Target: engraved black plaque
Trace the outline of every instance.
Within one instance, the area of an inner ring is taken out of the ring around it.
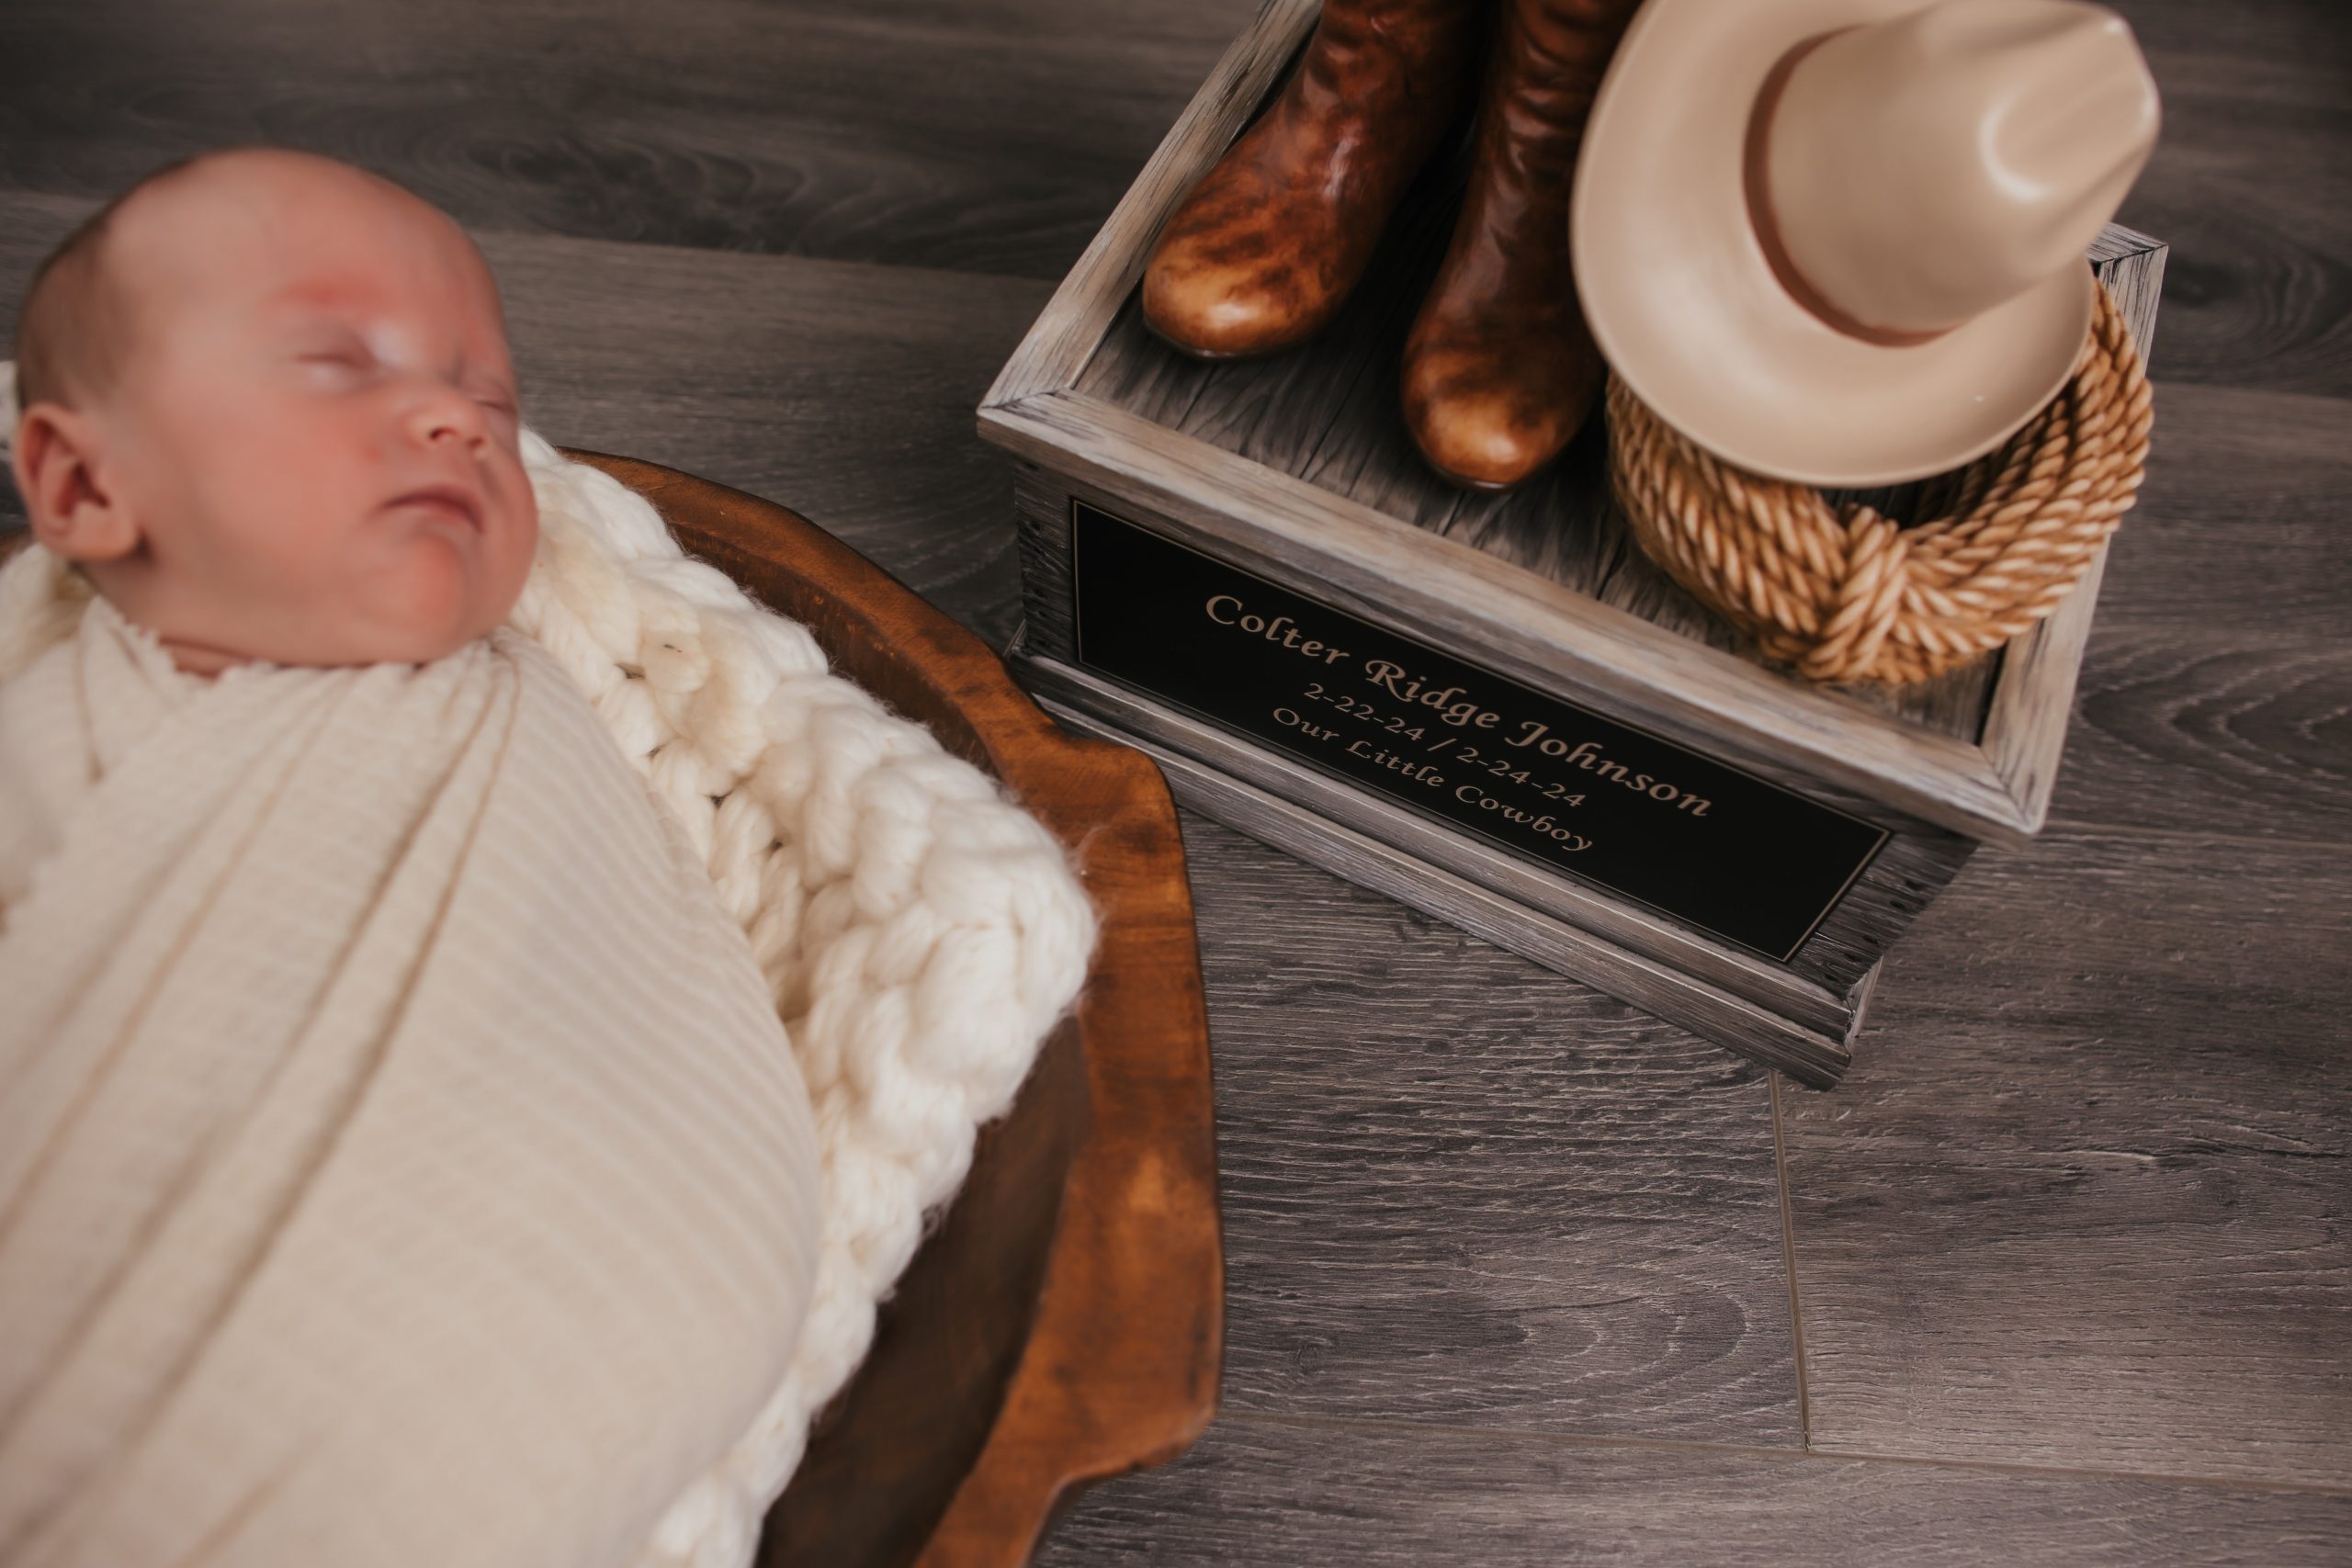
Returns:
[[[1448,825],[1780,961],[1790,959],[1886,840],[1884,830],[1675,744],[1550,696],[1283,589],[1079,502],[1072,502],[1078,658],[1082,664]]]

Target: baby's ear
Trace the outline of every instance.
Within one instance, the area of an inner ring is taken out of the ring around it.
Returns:
[[[25,501],[34,538],[59,557],[74,562],[102,563],[128,557],[140,544],[137,525],[102,476],[101,448],[95,423],[83,413],[53,402],[40,402],[25,411],[17,422],[11,456],[17,485]]]

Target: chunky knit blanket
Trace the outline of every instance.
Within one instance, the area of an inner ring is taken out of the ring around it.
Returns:
[[[852,683],[831,674],[807,628],[758,607],[721,571],[686,559],[650,505],[600,470],[566,461],[534,435],[525,443],[541,508],[541,556],[511,622],[550,650],[593,698],[614,738],[688,831],[773,989],[814,1105],[825,1187],[823,1241],[811,1310],[792,1365],[749,1434],[663,1520],[644,1568],[741,1568],[755,1549],[760,1520],[799,1461],[812,1417],[845,1385],[871,1343],[877,1306],[921,1244],[925,1216],[950,1198],[967,1170],[978,1127],[1008,1110],[1045,1037],[1077,996],[1095,942],[1095,919],[1061,844],[987,777]]]
[[[1093,944],[1093,919],[1060,845],[985,777],[854,686],[831,674],[807,630],[757,607],[721,572],[685,559],[650,505],[598,470],[572,464],[527,434],[525,447],[542,508],[540,556],[510,625],[543,648],[587,696],[618,750],[675,819],[750,951],[790,1038],[812,1108],[824,1193],[813,1300],[789,1363],[749,1429],[663,1513],[639,1559],[646,1568],[738,1568],[751,1559],[762,1516],[799,1461],[812,1416],[845,1386],[871,1341],[876,1309],[967,1168],[978,1127],[1007,1109],[1043,1038],[1077,993]],[[0,573],[0,681],[75,630],[87,605],[77,577],[33,549]],[[6,373],[0,366],[0,428],[9,427]]]

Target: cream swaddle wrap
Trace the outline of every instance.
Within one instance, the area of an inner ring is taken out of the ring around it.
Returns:
[[[638,1568],[740,1568],[752,1558],[763,1514],[800,1462],[814,1416],[847,1384],[873,1339],[878,1306],[914,1252],[929,1214],[952,1196],[969,1163],[978,1126],[1008,1108],[1047,1032],[1077,997],[1095,939],[1094,918],[1067,851],[989,778],[828,669],[808,629],[759,607],[720,572],[685,558],[647,501],[525,431],[521,444],[541,511],[539,554],[508,627],[537,644],[587,698],[610,745],[677,826],[756,966],[771,1015],[781,1014],[813,1109],[823,1213],[812,1295],[796,1343],[789,1322],[769,1325],[782,1374],[750,1382],[755,1414],[677,1490],[649,1535],[636,1533],[635,1499],[669,1484],[668,1454],[649,1442],[610,1471],[628,1495],[575,1534],[578,1562],[634,1562]],[[85,582],[36,546],[0,568],[0,684],[77,635],[93,605]],[[568,1529],[538,1473],[561,1452],[466,1472],[454,1463],[415,1481],[435,1510],[501,1487],[532,1500],[537,1523]],[[25,749],[19,788],[54,801],[87,787],[90,768],[46,742]],[[194,1525],[155,1509],[163,1548],[144,1561],[204,1562]],[[45,831],[0,813],[0,865],[31,866]],[[665,1120],[666,1136],[690,1141],[733,1112],[698,1101],[692,1114]],[[571,1377],[562,1357],[527,1354],[515,1378]],[[0,361],[0,448],[13,422],[13,367]],[[528,1196],[515,1204],[518,1224],[555,1217]],[[685,1042],[666,1016],[654,1031],[673,1056]],[[698,1303],[673,1294],[687,1311],[661,1332],[690,1331]],[[413,1164],[390,1180],[433,1182],[441,1171]],[[613,968],[647,962],[616,939]],[[641,1388],[650,1407],[693,1394]],[[330,1559],[300,1551],[281,1560],[309,1568]],[[0,869],[0,907],[20,897]],[[410,1562],[489,1560],[424,1554]],[[17,750],[0,735],[0,767]],[[13,1416],[0,1404],[0,1442]]]
[[[552,656],[510,629],[425,666],[233,670],[213,682],[181,675],[149,636],[100,602],[0,694],[0,1561],[14,1564],[584,1565],[634,1561],[663,1513],[742,1435],[784,1373],[813,1280],[820,1191],[808,1100],[766,986],[696,857]]]

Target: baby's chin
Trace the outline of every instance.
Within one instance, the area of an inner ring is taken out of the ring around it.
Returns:
[[[445,656],[490,633],[505,619],[521,591],[522,571],[503,570],[497,553],[476,545],[469,547],[427,535],[411,540],[408,547],[354,585],[354,612],[334,634],[346,644],[346,656],[334,662],[426,662]]]
[[[489,634],[505,619],[515,594],[492,595],[487,584],[469,580],[445,584],[434,583],[368,604],[367,613],[335,634],[344,645],[339,663],[426,662],[440,659]]]

